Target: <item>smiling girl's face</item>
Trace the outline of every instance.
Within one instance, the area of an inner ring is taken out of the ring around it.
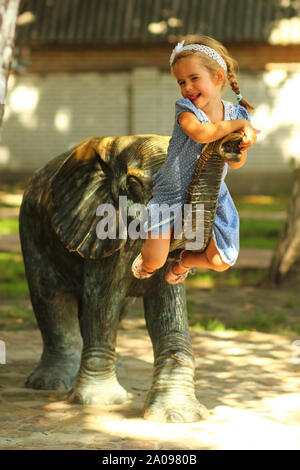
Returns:
[[[221,102],[221,92],[224,79],[224,73],[220,67],[214,75],[202,64],[199,56],[189,55],[178,60],[173,67],[173,73],[180,87],[182,96],[189,99],[198,108],[204,111],[208,111]]]

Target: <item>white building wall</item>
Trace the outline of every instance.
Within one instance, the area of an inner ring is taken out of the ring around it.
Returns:
[[[132,73],[131,81],[132,89],[132,108],[131,106],[132,119],[131,134],[150,134],[155,133],[159,134],[160,124],[160,112],[159,108],[160,98],[160,83],[161,75],[158,69],[152,68],[137,68]]]
[[[52,74],[43,76],[29,75],[16,77],[12,76],[9,82],[9,88],[0,145],[0,169],[31,171],[42,166],[53,157],[60,154],[77,142],[89,136],[114,135],[128,134],[128,121],[129,97],[128,90],[130,78],[129,73],[101,75],[94,73],[88,74]]]
[[[175,101],[180,98],[179,88],[174,79],[168,72],[162,72],[155,68],[137,68],[130,73],[106,74],[91,73],[87,74],[57,74],[41,76],[34,75],[14,76],[10,77],[8,94],[0,146],[0,170],[31,171],[42,166],[49,160],[84,138],[91,136],[118,135],[154,133],[165,135],[171,135],[174,121]],[[290,159],[300,159],[300,121],[297,115],[300,104],[300,73],[289,73],[278,70],[255,74],[241,73],[239,80],[241,92],[256,108],[251,117],[254,126],[262,129],[262,133],[254,147],[249,150],[249,156],[247,164],[242,171],[264,170],[277,171],[288,170]],[[231,90],[227,89],[223,98],[235,102],[235,97]]]
[[[254,127],[263,130],[254,147],[249,150],[249,157],[247,163],[247,167],[250,171],[256,169],[261,170],[280,171],[284,169],[290,169],[293,160],[300,162],[300,121],[297,115],[300,104],[300,96],[299,92],[300,84],[300,73],[292,72],[286,72],[280,69],[256,74],[241,74],[239,82],[241,91],[249,102],[256,108],[251,115],[251,121]],[[233,93],[227,91],[225,96],[232,100]]]

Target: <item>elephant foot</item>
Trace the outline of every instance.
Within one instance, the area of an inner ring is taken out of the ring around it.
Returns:
[[[128,396],[126,390],[120,385],[116,377],[111,377],[111,378],[99,380],[91,382],[75,384],[68,398],[68,402],[75,404],[102,406],[117,404],[121,404],[128,400]]]
[[[52,355],[51,360],[42,359],[37,367],[28,377],[25,383],[25,387],[29,388],[47,390],[62,390],[69,391],[78,372],[80,364],[79,360],[69,359],[62,360],[59,356],[55,361]]]
[[[178,395],[168,392],[151,392],[150,390],[145,403],[143,413],[143,419],[156,422],[173,423],[187,423],[196,422],[209,419],[209,411],[201,404],[199,402],[193,394],[182,395]]]

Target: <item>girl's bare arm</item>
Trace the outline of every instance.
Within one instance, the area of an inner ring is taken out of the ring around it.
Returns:
[[[215,123],[207,123],[203,124],[199,122],[196,116],[192,113],[187,111],[188,112],[183,112],[179,115],[178,120],[181,127],[185,133],[187,135],[195,141],[199,143],[209,143],[217,140],[233,132],[240,130],[247,130],[248,139],[254,140],[250,145],[247,145],[247,148],[252,145],[256,139],[256,133],[260,132],[252,127],[250,123],[245,119],[227,120],[219,121]],[[246,148],[242,149],[246,151]]]
[[[245,163],[247,158],[247,154],[246,150],[256,142],[256,135],[261,131],[256,129],[249,123],[248,119],[225,120],[214,123],[207,123],[203,124],[199,122],[196,116],[192,113],[187,111],[180,114],[178,118],[179,123],[186,135],[187,135],[195,141],[199,143],[208,143],[213,142],[233,132],[241,131],[242,139],[240,146],[242,156],[240,162],[227,163],[233,169],[237,169],[242,167]]]

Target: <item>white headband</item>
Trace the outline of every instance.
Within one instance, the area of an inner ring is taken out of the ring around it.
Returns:
[[[225,62],[223,58],[213,49],[207,46],[198,44],[190,44],[186,46],[182,46],[184,45],[184,40],[183,40],[175,46],[170,57],[170,65],[172,66],[174,60],[177,54],[183,51],[188,50],[192,50],[201,52],[205,54],[213,59],[223,68],[226,73],[227,71],[227,67]]]

